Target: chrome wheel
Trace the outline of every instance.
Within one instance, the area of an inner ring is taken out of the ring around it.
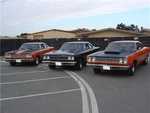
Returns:
[[[35,63],[35,65],[38,65],[39,63],[39,58],[36,58]]]

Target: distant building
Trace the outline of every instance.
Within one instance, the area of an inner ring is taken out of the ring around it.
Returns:
[[[76,37],[85,38],[104,38],[121,37],[137,37],[146,36],[150,36],[150,29],[143,29],[143,31],[142,32],[138,32],[126,30],[123,30],[111,28],[105,28],[107,29],[96,30],[80,29],[69,31],[55,29],[38,32],[32,33],[27,33],[23,34],[23,37],[21,38],[34,39],[43,39],[60,38],[78,38]]]
[[[77,33],[72,31],[68,31],[55,29],[50,30],[44,31],[39,32],[31,33],[27,35],[27,39],[43,39],[58,38],[75,38],[77,35]]]
[[[119,37],[136,37],[144,35],[141,33],[136,32],[132,31],[123,30],[111,28],[105,28],[107,29],[103,29],[91,32],[85,33],[83,33],[79,34],[79,37],[94,38],[104,38],[107,37],[105,38]]]
[[[140,32],[143,33],[144,36],[150,36],[150,29],[144,29]]]

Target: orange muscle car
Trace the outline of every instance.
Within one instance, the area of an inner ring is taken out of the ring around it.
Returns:
[[[87,61],[88,61],[88,65],[93,66],[93,69],[95,73],[105,70],[127,70],[129,74],[129,75],[133,75],[137,66],[137,65],[142,64],[148,64],[150,49],[149,47],[144,47],[142,43],[138,41],[114,41],[109,44],[104,51],[100,51],[92,54],[88,56]]]

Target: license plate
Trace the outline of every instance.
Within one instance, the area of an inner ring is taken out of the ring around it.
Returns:
[[[17,59],[16,61],[17,63],[21,63],[21,59]]]
[[[110,70],[110,66],[104,65],[103,68],[103,70]]]
[[[62,66],[62,63],[60,62],[55,62],[55,65],[58,66]]]

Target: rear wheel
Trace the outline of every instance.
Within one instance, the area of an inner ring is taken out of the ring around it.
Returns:
[[[16,64],[16,62],[10,62],[8,63],[12,66],[15,66]]]

